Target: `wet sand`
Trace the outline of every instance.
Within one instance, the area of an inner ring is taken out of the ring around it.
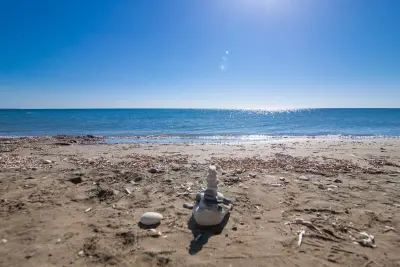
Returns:
[[[80,137],[0,138],[0,266],[256,266],[400,266],[400,140],[393,139],[356,141],[335,139],[310,139],[238,144],[173,144],[168,145],[98,144],[102,140],[92,136]],[[209,163],[217,165],[222,194],[234,200],[234,207],[226,226],[219,235],[205,236],[195,243],[188,224],[192,211],[184,208],[183,203],[191,203],[203,183]],[[147,211],[157,211],[165,217],[156,230],[160,235],[138,227],[140,215]],[[366,234],[374,236],[374,242],[366,240]],[[299,234],[303,229],[302,241],[299,247]]]

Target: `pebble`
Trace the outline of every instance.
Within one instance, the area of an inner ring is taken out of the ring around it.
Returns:
[[[258,175],[254,173],[249,173],[249,177],[254,178]]]
[[[6,243],[9,241],[6,239],[1,239],[1,243],[5,244]]]
[[[330,188],[328,188],[327,191],[332,192],[334,192],[334,189]]]
[[[238,227],[236,226],[232,226],[232,230],[235,231],[239,230],[238,229]]]
[[[336,185],[328,185],[327,188],[333,188],[331,189],[338,188],[338,186]]]
[[[148,172],[153,174],[158,173],[162,173],[163,171],[159,169],[155,168],[150,168],[148,171]]]
[[[155,225],[159,223],[160,223],[163,218],[163,217],[160,213],[152,212],[147,212],[143,214],[140,219],[140,223],[144,225],[150,226],[151,225]]]
[[[190,210],[194,208],[194,204],[184,203],[183,206],[184,208],[189,209],[190,209]]]
[[[82,179],[79,175],[78,177],[73,177],[69,179],[70,182],[74,184],[78,184],[84,181]]]
[[[297,180],[308,181],[311,179],[308,177],[303,175],[297,178],[299,179]]]
[[[78,255],[82,257],[85,255],[84,251],[82,250],[78,252]]]
[[[279,183],[272,183],[270,184],[269,185],[269,186],[276,187],[280,187],[283,185]]]
[[[50,164],[53,162],[50,160],[43,160],[43,163],[46,164]]]
[[[336,179],[332,182],[338,183],[342,183],[343,182],[339,179]]]
[[[280,177],[279,180],[281,181],[285,181],[285,177]]]

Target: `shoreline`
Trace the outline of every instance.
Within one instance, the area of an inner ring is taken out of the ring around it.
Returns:
[[[205,143],[209,144],[240,143],[256,143],[284,141],[294,142],[308,140],[346,140],[350,141],[377,140],[400,140],[400,136],[368,135],[357,136],[351,135],[312,135],[308,136],[302,135],[297,136],[281,135],[240,135],[236,136],[230,135],[212,135],[208,136],[192,135],[194,136],[186,135],[179,136],[165,135],[159,135],[137,136],[133,135],[127,136],[118,136],[96,135],[89,134],[87,135],[74,135],[61,134],[57,135],[37,135],[15,136],[0,136],[0,142],[8,139],[15,140],[21,139],[40,140],[60,139],[67,140],[80,140],[91,141],[95,140],[99,142],[103,141],[103,142],[111,144],[128,144],[136,142],[146,142],[151,143],[152,141],[158,144],[162,141],[175,144],[186,143]]]

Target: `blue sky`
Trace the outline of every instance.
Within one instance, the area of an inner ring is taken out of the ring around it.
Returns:
[[[394,0],[141,0],[57,0],[3,0],[0,5],[0,108],[164,107],[225,108],[289,108],[312,107],[400,107],[400,1]]]

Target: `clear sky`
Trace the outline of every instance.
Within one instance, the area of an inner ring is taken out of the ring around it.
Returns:
[[[0,6],[0,108],[162,107],[225,108],[288,108],[311,107],[400,107],[400,1],[395,0],[24,0],[2,0]]]

